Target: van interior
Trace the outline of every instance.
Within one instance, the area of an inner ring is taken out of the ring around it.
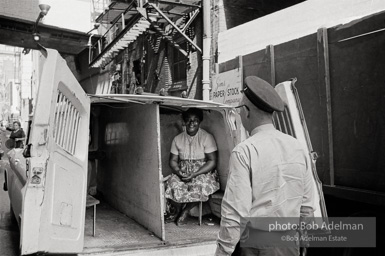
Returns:
[[[92,207],[86,209],[84,244],[84,253],[104,250],[120,250],[150,248],[174,245],[181,245],[202,242],[215,241],[219,230],[220,203],[226,183],[229,156],[234,145],[232,136],[224,117],[224,112],[215,110],[204,110],[204,118],[200,127],[212,134],[216,141],[218,149],[218,158],[217,169],[222,190],[214,194],[213,198],[203,204],[203,216],[202,225],[199,225],[197,209],[193,209],[187,225],[178,226],[174,223],[164,223],[164,216],[165,202],[163,198],[163,179],[172,173],[168,163],[172,139],[183,130],[183,123],[180,109],[161,106],[157,104],[113,103],[93,103],[91,110],[90,133],[90,151],[104,152],[102,159],[98,159],[93,163],[89,162],[96,171],[97,199],[101,201],[96,208],[96,235],[93,237],[93,212]]]

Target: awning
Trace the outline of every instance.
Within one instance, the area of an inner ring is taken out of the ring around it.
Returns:
[[[61,53],[66,54],[77,55],[85,49],[87,48],[87,43],[90,38],[86,33],[62,28],[50,25],[43,24],[39,24],[40,44],[47,48],[52,48],[57,50]],[[19,19],[17,18],[0,15],[0,44],[4,44],[24,48],[35,49],[39,49],[37,43],[33,40],[32,31],[35,22]],[[92,39],[93,42],[96,42],[99,36],[95,35]]]

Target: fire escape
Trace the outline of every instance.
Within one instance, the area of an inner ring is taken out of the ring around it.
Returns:
[[[103,68],[113,61],[118,54],[136,41],[139,36],[145,33],[157,34],[168,42],[187,58],[188,54],[173,38],[173,33],[179,33],[188,43],[192,48],[202,53],[202,51],[186,32],[191,24],[197,16],[201,8],[201,0],[142,0],[133,1],[113,1],[109,6],[96,20],[96,22],[107,25],[108,29],[95,44],[90,47],[89,66],[95,68]]]

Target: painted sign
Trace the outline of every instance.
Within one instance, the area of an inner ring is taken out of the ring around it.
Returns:
[[[242,69],[235,69],[231,70],[218,74],[212,78],[212,88],[211,99],[215,102],[226,104],[234,106],[238,106],[241,100],[242,96],[241,90],[243,89],[242,78]]]

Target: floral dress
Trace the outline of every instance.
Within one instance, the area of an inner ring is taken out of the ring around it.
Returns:
[[[205,153],[211,153],[217,150],[215,141],[212,135],[200,128],[195,136],[190,136],[185,132],[182,133],[176,136],[172,142],[171,153],[179,156],[179,165],[182,172],[186,174],[197,172],[206,162],[205,159]],[[210,195],[217,191],[220,187],[218,180],[217,170],[199,175],[187,182],[182,181],[178,176],[174,174],[167,180],[166,185],[165,197],[179,203],[185,203],[203,201],[207,201]]]

